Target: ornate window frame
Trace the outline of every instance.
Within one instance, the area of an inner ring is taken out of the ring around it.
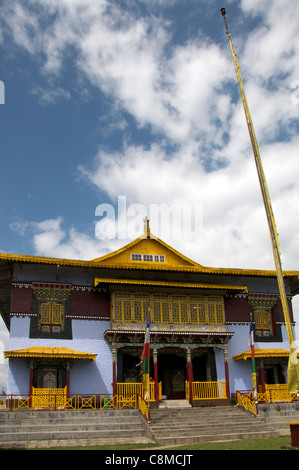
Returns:
[[[37,322],[37,330],[42,334],[59,334],[64,333],[65,328],[66,310],[66,303],[71,294],[71,284],[51,283],[33,282],[32,285],[33,294],[38,303]]]

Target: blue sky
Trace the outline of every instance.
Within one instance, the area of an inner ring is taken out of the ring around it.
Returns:
[[[228,22],[239,61],[264,165],[279,233],[284,269],[299,269],[299,137],[299,3],[294,0],[201,1],[197,0],[129,0],[117,1],[95,0],[2,0],[0,12],[0,80],[5,84],[5,104],[0,105],[1,136],[0,235],[0,251],[90,260],[130,242],[130,233],[121,238],[123,218],[117,219],[119,197],[125,197],[127,205],[133,212],[126,214],[126,222],[134,218],[137,234],[142,224],[143,212],[154,205],[189,209],[199,233],[188,239],[180,235],[183,222],[170,219],[170,230],[165,239],[160,222],[151,221],[152,231],[184,254],[204,265],[274,269],[272,251],[246,124],[220,8],[226,7]],[[114,238],[99,238],[95,232],[100,218],[94,214],[101,203],[115,207],[116,229]],[[202,208],[197,226],[194,208]]]
[[[138,203],[148,209],[150,204],[202,205],[203,215],[200,240],[185,240],[170,233],[168,242],[203,264],[257,267],[268,267],[272,262],[268,236],[249,140],[220,8],[224,4],[215,0],[207,3],[190,0],[124,1],[86,0],[4,2],[1,11],[1,79],[5,85],[5,104],[1,106],[2,180],[0,196],[0,214],[1,218],[0,251],[86,259],[99,256],[126,243],[130,237],[99,240],[94,229],[99,220],[94,213],[98,204],[112,204],[117,215],[118,196],[126,196],[127,206]],[[292,154],[286,164],[292,173],[298,142],[298,105],[291,103],[291,84],[298,78],[296,34],[299,28],[295,13],[296,2],[288,1],[290,8],[283,8],[275,1],[259,3],[252,0],[244,2],[228,1],[226,5],[228,22],[239,58],[259,141],[268,170],[269,182],[274,185],[273,196],[283,214],[291,199],[298,214],[296,181],[288,181],[289,171],[277,189],[280,172],[279,156],[281,150]],[[289,256],[289,269],[299,248],[293,238],[289,247],[289,220],[282,220]],[[161,226],[152,226],[153,232],[162,237]],[[290,235],[296,235],[296,222]],[[275,168],[270,163],[274,152]]]

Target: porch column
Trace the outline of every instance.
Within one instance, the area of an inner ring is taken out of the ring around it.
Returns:
[[[33,361],[31,358],[29,365],[29,372],[30,370],[29,377],[29,407],[33,406],[32,405],[32,401],[33,385]]]
[[[29,368],[30,372],[29,377],[29,397],[32,396],[33,388],[33,360],[30,360]]]
[[[224,358],[225,374],[226,386],[226,390],[227,398],[230,398],[230,391],[229,376],[228,359],[228,354],[227,345],[225,345],[224,354]]]
[[[158,368],[157,357],[158,353],[157,348],[154,348],[153,351],[153,355],[154,373],[154,383],[155,381],[154,391],[155,401],[159,401],[159,395],[158,376]]]
[[[112,385],[113,395],[114,397],[117,393],[117,367],[116,363],[117,359],[117,347],[116,349],[115,345],[112,345],[112,350],[113,368],[113,381]]]
[[[193,397],[192,396],[192,391],[193,373],[192,366],[191,351],[189,347],[187,347],[187,380],[189,383],[189,401],[191,401]]]
[[[260,367],[259,369],[260,373],[261,385],[262,389],[262,393],[265,393],[265,374],[263,361],[260,361]]]
[[[67,398],[70,398],[70,370],[71,366],[70,365],[70,361],[67,361],[66,370],[66,380],[67,394]]]

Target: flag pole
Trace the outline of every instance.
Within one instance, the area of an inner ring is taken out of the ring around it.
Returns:
[[[252,374],[253,393],[256,403],[258,400],[257,383],[256,376],[256,369],[255,354],[254,337],[253,316],[251,311],[250,313],[250,340],[251,354]]]
[[[290,319],[290,314],[283,276],[280,251],[278,235],[270,198],[257,141],[244,89],[241,77],[239,62],[235,53],[230,32],[227,25],[225,8],[221,8],[221,13],[224,19],[228,40],[230,47],[239,87],[249,133],[258,175],[262,195],[270,234],[278,284],[287,333],[290,350],[288,365],[288,393],[299,393],[299,367],[296,349]]]

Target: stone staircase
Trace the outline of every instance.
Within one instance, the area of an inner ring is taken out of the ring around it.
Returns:
[[[125,443],[152,443],[151,436],[147,423],[138,411],[133,409],[115,410],[83,410],[77,411],[73,410],[55,411],[32,411],[0,412],[0,449],[22,449],[56,447],[65,447]]]
[[[168,406],[157,410],[151,410],[151,422],[150,426],[153,436],[160,446],[169,446],[176,445],[193,444],[201,442],[234,440],[241,439],[279,437],[279,432],[271,427],[261,419],[257,418],[238,407],[223,406],[209,407],[204,408],[174,407]]]
[[[293,403],[287,403],[265,404],[259,404],[259,415],[262,421],[264,422],[272,428],[279,432],[280,436],[286,436],[290,435],[290,426],[284,423],[289,422],[295,421],[299,422],[299,405],[298,401]]]
[[[156,444],[156,446],[165,447],[214,441],[223,441],[241,439],[278,437],[280,435],[290,435],[290,428],[284,423],[290,421],[299,421],[299,415],[298,404],[275,404],[259,406],[259,417],[255,417],[237,406],[221,406],[192,408],[186,400],[163,400],[160,405],[160,409],[151,409],[151,422],[149,426],[137,410],[130,409],[118,410],[95,410],[33,411],[0,412],[0,449],[21,449],[59,447],[92,446],[105,444],[112,445],[120,443],[133,443]]]

